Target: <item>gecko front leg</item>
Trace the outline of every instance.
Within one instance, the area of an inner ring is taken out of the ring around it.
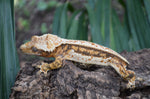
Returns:
[[[41,72],[44,72],[44,74],[47,74],[47,71],[60,68],[61,66],[62,68],[62,64],[63,58],[61,56],[57,56],[55,59],[55,61],[51,63],[48,63],[42,62],[42,64],[37,66],[39,67]]]

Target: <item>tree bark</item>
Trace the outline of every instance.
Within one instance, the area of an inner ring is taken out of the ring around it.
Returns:
[[[91,67],[87,68],[81,68],[84,67],[82,64],[75,63],[67,60],[63,62],[64,66],[60,69],[54,70],[49,71],[47,75],[45,76],[42,72],[40,75],[39,70],[36,66],[38,62],[33,63],[35,62],[26,63],[21,69],[16,79],[16,81],[14,87],[12,88],[12,92],[10,96],[10,99],[27,99],[25,98],[31,99],[29,98],[36,99],[110,99],[115,98],[120,99],[124,98],[133,99],[150,99],[150,49],[144,49],[139,51],[133,52],[122,52],[121,55],[125,57],[130,63],[130,64],[127,68],[127,69],[132,70],[136,73],[136,84],[135,89],[129,90],[131,89],[127,89],[126,84],[127,86],[127,81],[123,80],[120,76],[114,69],[109,66],[108,67],[102,66],[92,65]]]

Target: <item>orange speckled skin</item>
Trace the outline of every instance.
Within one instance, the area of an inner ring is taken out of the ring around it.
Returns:
[[[62,67],[62,61],[65,60],[70,60],[82,63],[89,64],[94,64],[107,66],[111,66],[126,80],[128,80],[128,87],[130,88],[134,88],[135,84],[135,74],[133,71],[127,70],[126,71],[126,67],[129,63],[128,61],[116,52],[110,49],[100,45],[90,42],[78,40],[69,40],[57,37],[58,36],[50,34],[46,34],[42,36],[33,36],[30,42],[24,43],[26,44],[21,45],[20,49],[25,53],[30,54],[37,55],[45,57],[55,57],[55,61],[54,62],[50,64],[46,63],[41,63],[43,64],[39,66],[42,72],[47,73],[48,70],[55,69]]]

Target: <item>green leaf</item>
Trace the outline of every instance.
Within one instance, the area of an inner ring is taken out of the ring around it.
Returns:
[[[71,18],[71,23],[67,37],[67,38],[72,39],[77,39],[78,30],[79,20],[80,13],[77,11],[76,13],[75,11],[72,17],[74,18]]]
[[[138,19],[133,19],[133,16],[136,17],[135,15],[135,11],[131,10],[134,9],[134,3],[132,6],[132,0],[131,2],[127,1],[127,12],[128,16],[127,14],[130,30],[130,31],[132,35],[134,42],[134,44],[136,48],[134,49],[138,49],[137,50],[141,48],[138,40],[138,36],[136,32],[135,23],[134,22]]]
[[[79,17],[78,32],[77,39],[84,40],[88,40],[88,21],[85,14],[85,11],[83,11],[79,13],[81,13],[81,15]]]
[[[87,0],[87,2],[85,5],[85,9],[81,9],[77,10],[69,3],[68,2],[61,6],[61,8],[57,9],[55,15],[53,26],[53,32],[60,36],[65,38],[65,37],[73,39],[81,39],[88,40],[88,33],[91,34],[92,41],[96,43],[101,44],[105,46],[110,47],[115,50],[119,51],[126,50],[130,51],[137,50],[142,48],[146,48],[150,47],[150,39],[149,41],[150,33],[150,23],[148,20],[150,15],[149,14],[149,1],[147,0],[142,1],[140,0],[128,0],[125,2],[122,0],[118,0],[125,9],[125,15],[124,19],[126,19],[122,22],[120,22],[119,18],[115,12],[114,11],[112,12],[111,4],[111,0]],[[79,12],[81,12],[81,16],[80,14],[77,20],[76,19],[77,15],[78,16]],[[67,12],[69,12],[69,16],[68,17]],[[86,12],[83,11],[86,10]],[[90,32],[87,31],[90,30]],[[144,1],[144,6],[143,4]]]
[[[98,44],[103,44],[108,47],[110,47],[110,39],[111,27],[112,29],[111,24],[111,0],[97,0],[91,1],[93,0],[88,0],[88,4],[85,5],[87,9],[89,17],[90,24],[92,37],[93,42],[100,43]]]
[[[114,10],[112,13],[112,24],[113,34],[115,42],[114,46],[115,44],[115,47],[116,45],[115,50],[119,52],[124,50],[128,50],[129,52],[129,44],[128,46],[129,38],[129,34],[126,29],[126,28],[121,25],[123,24],[121,24],[119,19],[116,13],[115,12]]]
[[[150,35],[150,24],[148,24],[148,21],[144,13],[144,9],[143,9],[141,0],[127,0],[127,9],[128,19],[130,31],[132,35],[135,46],[135,48],[136,50],[147,47],[147,48],[150,47],[149,39]]]
[[[0,98],[3,99],[8,99],[11,91],[11,87],[13,86],[15,79],[17,73],[19,69],[18,60],[16,52],[15,43],[14,23],[13,4],[14,0],[1,0],[0,3],[0,20],[1,18],[0,25],[0,57]]]
[[[71,18],[69,18],[67,25],[68,23],[67,28],[68,29],[70,29],[72,23],[77,15],[77,14],[81,11],[77,10],[71,15]],[[70,30],[66,30],[68,31]],[[67,35],[68,35],[68,34],[67,33]]]
[[[101,30],[105,30],[100,33],[104,33],[104,45],[108,47],[110,47],[110,38],[111,40],[110,36],[111,24],[111,1],[109,0],[101,0],[101,3],[100,0],[97,4],[97,6],[99,9],[97,12],[98,14],[100,9],[102,11],[101,15],[101,19],[100,22],[102,25],[103,26],[105,27],[101,27]],[[100,8],[98,4],[102,4]]]
[[[67,30],[67,9],[68,3],[65,3],[62,10],[60,20],[60,27],[58,35],[63,38],[67,37],[66,36]]]
[[[94,10],[95,9],[91,9],[93,8],[89,6],[91,5],[85,4],[86,7],[88,12],[89,19],[91,31],[92,39],[92,41],[99,44],[103,44],[102,35],[101,34],[100,27],[100,23],[96,20],[97,18],[96,19],[96,14]]]
[[[97,0],[86,0],[88,1],[88,5],[93,9],[95,6],[95,4]]]
[[[150,0],[144,0],[145,9],[147,13],[147,16],[150,24]]]
[[[60,26],[60,20],[61,14],[63,7],[64,6],[59,6],[56,10],[54,15],[54,19],[52,27],[52,33],[56,35],[58,35]]]

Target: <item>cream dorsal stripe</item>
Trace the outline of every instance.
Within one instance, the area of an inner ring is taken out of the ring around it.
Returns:
[[[63,42],[61,43],[66,44],[74,44],[83,46],[90,47],[91,49],[91,47],[95,49],[101,50],[108,53],[115,55],[118,57],[119,57],[123,60],[128,64],[130,63],[126,60],[126,59],[116,52],[108,48],[95,43],[89,42],[88,41],[76,40],[62,39]]]

